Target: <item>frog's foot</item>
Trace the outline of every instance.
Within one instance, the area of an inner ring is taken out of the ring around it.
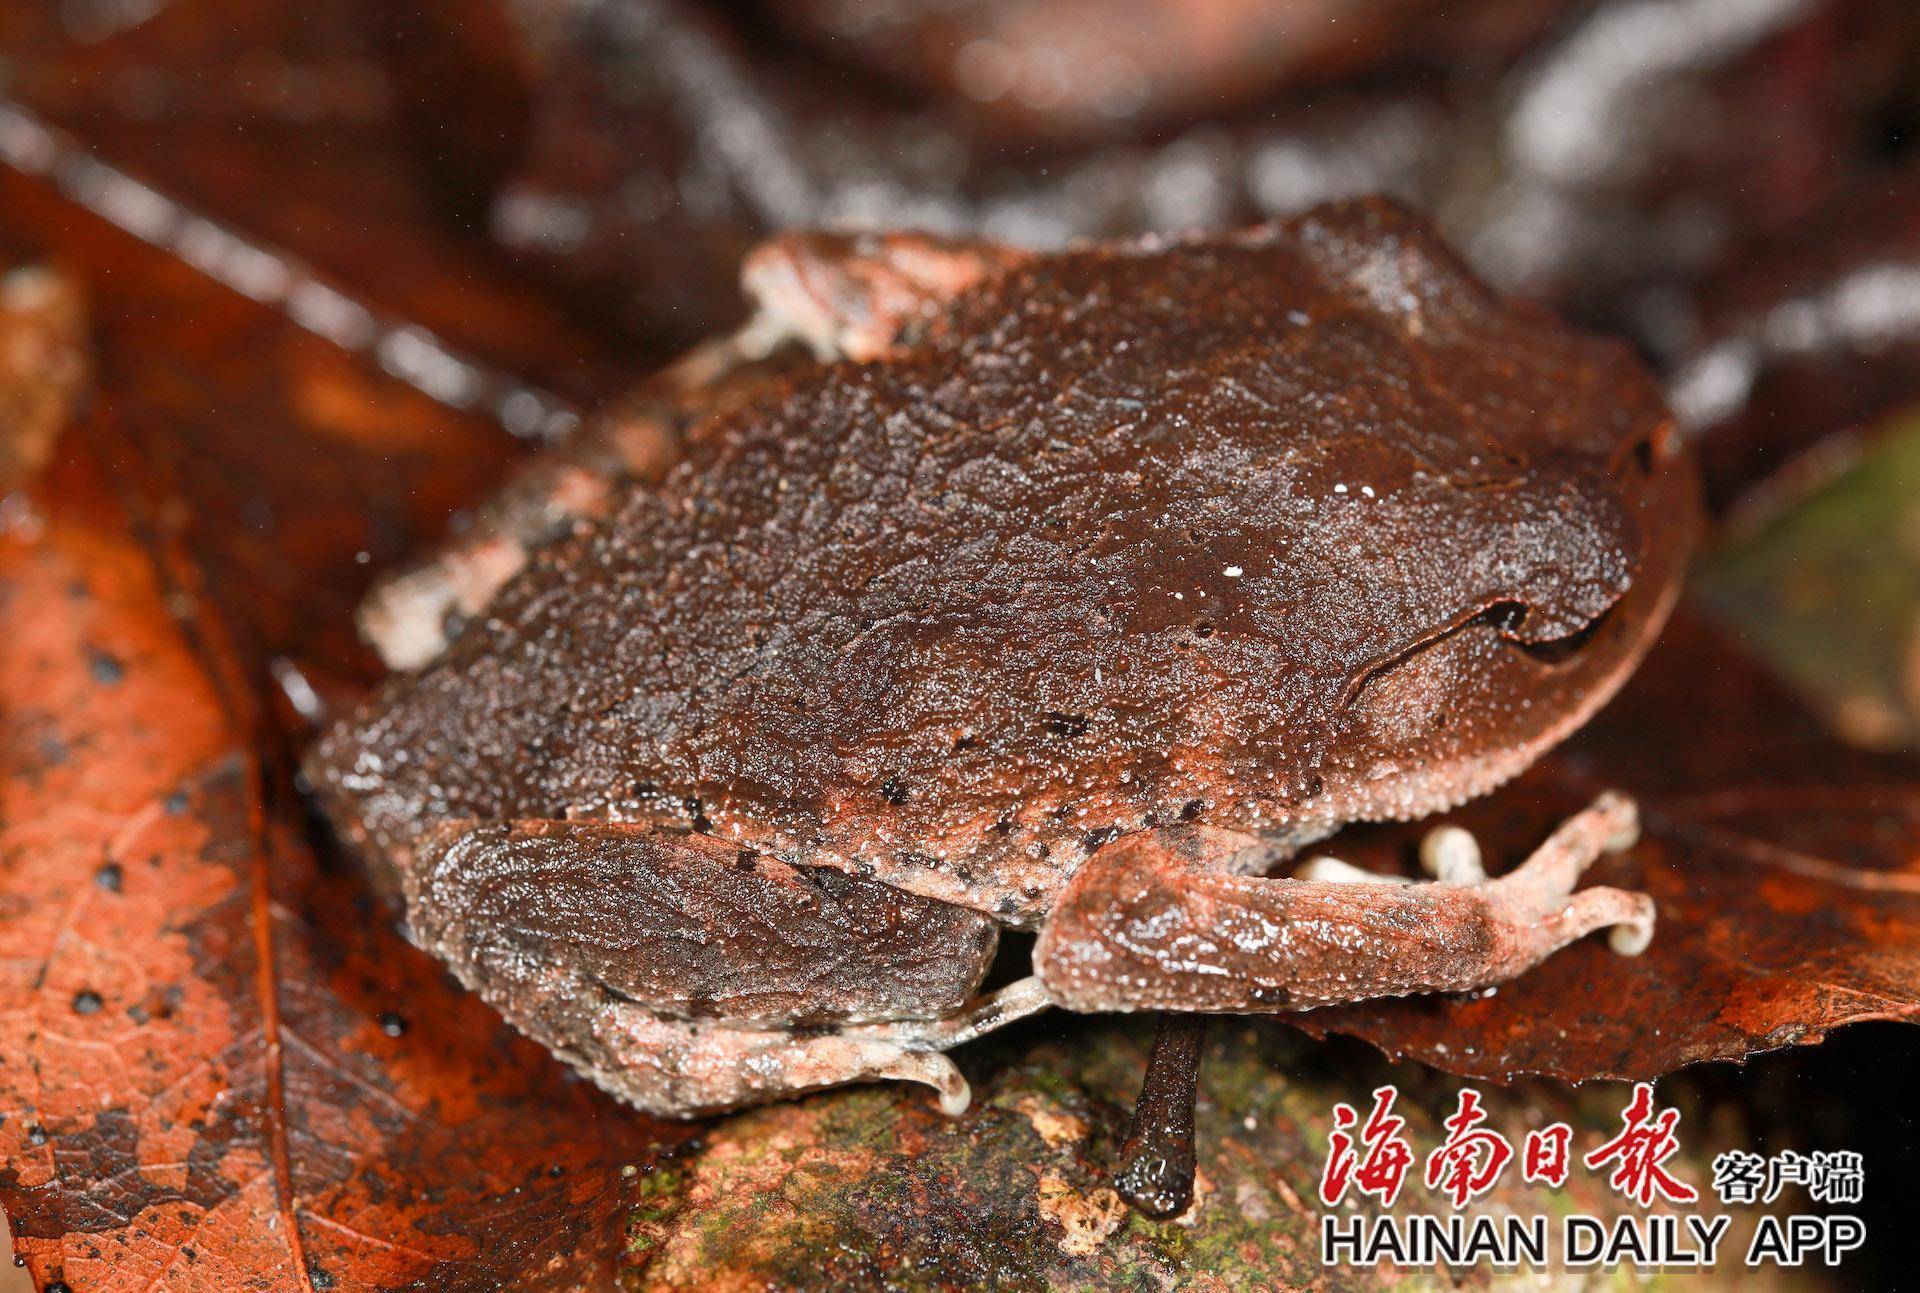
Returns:
[[[631,1001],[602,1000],[592,1012],[583,1036],[577,1021],[568,1021],[569,1040],[558,1052],[602,1088],[648,1112],[669,1116],[696,1116],[851,1083],[890,1080],[920,1083],[933,1088],[943,1112],[956,1116],[968,1109],[972,1094],[964,1077],[950,1059],[939,1051],[919,1049],[873,1025],[811,1031],[664,1018]]]
[[[1437,883],[1412,883],[1315,860],[1305,878],[1272,879],[1235,873],[1228,859],[1258,845],[1250,838],[1188,828],[1125,837],[1096,852],[1062,892],[1035,948],[1035,968],[1055,1002],[1069,1009],[1243,1012],[1307,1008],[1374,997],[1475,989],[1511,979],[1567,944],[1602,927],[1615,927],[1614,948],[1628,954],[1643,950],[1651,936],[1655,909],[1647,896],[1603,886],[1572,892],[1585,869],[1601,854],[1631,846],[1637,830],[1632,800],[1610,792],[1563,824],[1519,869],[1497,879],[1486,879],[1470,836],[1458,831],[1435,832],[1421,851]]]
[[[517,1027],[543,1040],[603,1089],[649,1112],[667,1116],[696,1116],[847,1084],[887,1080],[920,1083],[932,1088],[944,1113],[959,1117],[972,1102],[969,1083],[942,1050],[1052,1004],[1034,979],[1027,979],[980,998],[949,1019],[835,1026],[763,1026],[727,1021],[668,1018],[568,968],[552,966],[531,973],[550,982],[494,999]]]
[[[1638,955],[1650,945],[1655,920],[1651,902],[1642,895],[1602,887],[1574,894],[1571,888],[1599,855],[1625,851],[1638,840],[1638,809],[1629,797],[1610,791],[1567,821],[1514,872],[1495,881],[1486,875],[1478,842],[1471,833],[1455,825],[1438,825],[1424,835],[1419,853],[1422,868],[1441,885],[1485,887],[1523,914],[1533,911],[1544,929],[1564,921],[1579,926],[1578,932],[1547,947],[1547,953],[1586,933],[1610,925],[1609,944],[1620,955]],[[1415,879],[1370,872],[1324,854],[1309,860],[1294,873],[1296,879],[1340,883],[1415,884]]]
[[[1026,258],[1025,254],[990,243],[918,233],[879,233],[793,232],[768,239],[746,256],[741,284],[756,306],[756,316],[741,332],[742,349],[766,352],[789,341],[803,342],[821,363],[845,358],[865,364],[886,355],[909,324],[934,313],[995,270]]]

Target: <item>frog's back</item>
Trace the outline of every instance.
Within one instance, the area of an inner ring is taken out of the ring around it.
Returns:
[[[1666,420],[1651,382],[1624,352],[1502,301],[1466,276],[1408,215],[1362,202],[1229,238],[1091,249],[1035,259],[989,280],[894,359],[823,367],[705,433],[702,450],[656,493],[635,495],[609,523],[544,552],[435,666],[389,686],[330,740],[317,765],[336,788],[350,781],[370,828],[394,842],[427,816],[664,816],[780,851],[873,870],[909,888],[1011,914],[1041,911],[1063,874],[1112,833],[1184,817],[1284,833],[1347,818],[1427,811],[1517,771],[1503,751],[1556,739],[1642,642],[1608,610],[1654,570],[1664,582],[1687,486],[1653,449]]]

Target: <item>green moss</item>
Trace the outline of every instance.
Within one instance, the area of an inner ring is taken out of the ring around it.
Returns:
[[[821,1143],[840,1150],[885,1150],[892,1146],[899,1133],[900,1094],[883,1088],[856,1088],[832,1097],[821,1097],[817,1126]],[[919,1093],[920,1088],[903,1088],[908,1096]]]

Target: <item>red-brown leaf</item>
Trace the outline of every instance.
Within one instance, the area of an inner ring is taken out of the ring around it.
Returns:
[[[364,666],[343,616],[373,565],[359,553],[416,543],[500,467],[504,438],[472,419],[454,415],[29,182],[5,178],[5,236],[76,270],[92,284],[102,356],[97,401],[0,539],[0,929],[0,1199],[34,1276],[87,1289],[227,1289],[566,1287],[605,1267],[635,1182],[685,1132],[621,1110],[518,1035],[393,932],[355,877],[315,856],[277,754],[292,738],[269,723],[264,666],[283,650],[350,672]]]

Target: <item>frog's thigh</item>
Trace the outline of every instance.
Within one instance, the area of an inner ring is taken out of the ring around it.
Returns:
[[[1602,887],[1570,892],[1584,870],[1601,852],[1632,842],[1634,819],[1632,801],[1611,793],[1565,823],[1521,868],[1489,881],[1474,867],[1453,867],[1440,883],[1267,878],[1238,874],[1220,863],[1220,839],[1198,852],[1191,834],[1166,831],[1122,838],[1095,853],[1062,892],[1035,947],[1035,969],[1054,1003],[1076,1010],[1268,1011],[1423,992],[1468,990],[1511,979],[1586,932],[1617,924],[1616,948],[1636,951],[1650,934],[1654,907],[1646,896]]]
[[[965,1084],[938,1050],[967,1036],[967,1022],[995,1014],[998,998],[974,999],[997,942],[995,924],[975,913],[834,871],[791,866],[714,838],[613,823],[537,821],[450,828],[421,852],[406,878],[409,920],[419,940],[516,1025],[626,1099],[657,1112],[692,1113],[865,1078],[894,1077],[930,1083],[949,1106],[965,1104]]]

